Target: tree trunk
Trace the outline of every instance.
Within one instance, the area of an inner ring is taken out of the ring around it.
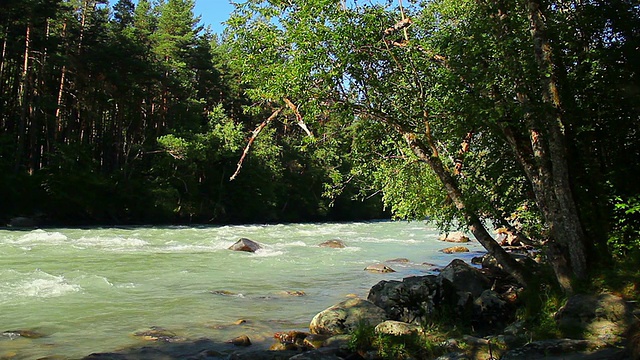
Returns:
[[[529,0],[527,4],[529,13],[530,28],[536,60],[539,66],[543,101],[547,109],[543,115],[542,123],[547,131],[547,140],[548,152],[547,156],[550,176],[550,184],[544,189],[550,201],[549,213],[546,220],[551,222],[551,235],[561,248],[565,248],[569,255],[571,271],[579,279],[585,278],[587,274],[586,252],[584,231],[578,214],[570,184],[569,168],[567,160],[568,154],[565,142],[564,128],[562,107],[552,55],[551,46],[546,36],[546,29],[541,4],[536,0]]]
[[[4,73],[6,58],[7,43],[8,33],[8,25],[5,29],[3,36],[3,40],[2,51],[0,61],[0,93],[2,93],[4,84]]]
[[[60,83],[59,83],[57,99],[55,115],[55,134],[54,139],[56,140],[61,139],[63,128],[62,115],[63,97],[64,93],[67,70],[66,64],[64,64],[61,70]],[[61,38],[64,40],[66,37],[67,20],[63,24]]]
[[[469,209],[457,183],[449,171],[446,170],[440,158],[437,154],[434,143],[430,139],[430,133],[427,129],[427,142],[432,145],[428,147],[413,133],[404,130],[397,126],[396,129],[401,132],[407,143],[417,157],[421,160],[427,163],[436,174],[444,186],[448,195],[452,200],[457,209],[462,213],[467,223],[469,229],[480,243],[504,268],[509,274],[515,278],[517,282],[524,286],[528,284],[528,276],[522,266],[501,247],[489,233],[477,214]],[[428,155],[430,147],[433,153]]]
[[[17,173],[22,165],[22,160],[25,149],[24,149],[27,125],[28,102],[27,101],[28,86],[29,66],[29,61],[31,41],[31,24],[27,24],[25,35],[25,49],[23,61],[23,65],[21,73],[18,94],[18,101],[20,112],[19,124],[17,130],[17,138],[15,164],[15,170]]]
[[[547,152],[542,144],[542,138],[540,133],[530,128],[529,140],[523,137],[506,123],[501,123],[501,128],[517,159],[523,168],[532,188],[538,208],[541,212],[549,229],[551,240],[547,242],[547,253],[559,285],[568,293],[573,293],[572,278],[572,270],[568,262],[569,256],[565,248],[561,245],[562,241],[555,236],[558,231],[556,213],[556,202],[549,190],[553,187],[551,180],[551,175],[544,164]]]

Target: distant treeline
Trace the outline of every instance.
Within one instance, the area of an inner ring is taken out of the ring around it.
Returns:
[[[146,1],[121,0],[111,6],[105,0],[3,0],[0,4],[0,218],[2,223],[15,216],[37,216],[49,224],[205,223],[342,220],[367,219],[385,216],[379,196],[367,194],[357,185],[347,182],[338,189],[326,184],[350,170],[350,162],[341,154],[349,151],[348,134],[338,131],[310,136],[298,126],[295,112],[277,119],[279,126],[267,126],[251,145],[237,179],[230,181],[255,128],[269,117],[271,111],[245,111],[251,103],[239,74],[229,63],[229,51],[222,41],[202,26],[193,12],[194,0]]]

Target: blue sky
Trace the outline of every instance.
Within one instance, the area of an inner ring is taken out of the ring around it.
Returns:
[[[196,0],[194,12],[196,16],[200,15],[202,18],[201,23],[206,26],[209,25],[215,33],[221,33],[224,27],[220,23],[226,21],[229,17],[234,8],[231,4],[229,0]]]
[[[222,33],[224,27],[221,23],[227,20],[234,8],[230,0],[196,0],[195,3],[194,14],[197,16],[201,16],[201,23],[205,26],[211,26],[212,31],[216,33]],[[388,2],[388,0],[361,0],[361,2],[376,3],[381,3]],[[111,5],[118,0],[110,0]],[[349,3],[355,0],[348,0]],[[236,2],[241,2],[243,1],[236,0]],[[396,0],[392,1],[396,4]]]

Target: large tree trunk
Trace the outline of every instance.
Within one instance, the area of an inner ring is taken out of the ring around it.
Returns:
[[[551,46],[546,36],[546,29],[541,4],[536,0],[529,0],[528,5],[531,35],[533,41],[536,60],[539,65],[543,102],[546,106],[546,110],[541,120],[547,134],[546,143],[548,148],[547,161],[540,166],[549,166],[545,171],[549,173],[550,179],[544,190],[549,200],[548,212],[545,217],[549,224],[551,235],[558,243],[558,248],[568,252],[571,270],[577,278],[585,278],[587,274],[585,236],[571,189],[568,162],[568,153],[565,142],[563,115],[562,107],[552,55]]]

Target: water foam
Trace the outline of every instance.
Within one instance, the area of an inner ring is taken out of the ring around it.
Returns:
[[[38,229],[39,230],[34,230],[14,240],[8,241],[11,243],[20,245],[25,244],[32,244],[36,243],[38,244],[42,243],[55,245],[66,242],[69,238],[67,236],[59,232],[48,232],[44,230]]]
[[[268,248],[263,248],[254,252],[252,256],[257,257],[275,257],[280,256],[284,254],[284,251],[276,250]]]
[[[0,290],[8,299],[24,297],[39,298],[48,298],[64,296],[64,295],[81,291],[82,289],[79,285],[70,283],[67,280],[64,276],[57,276],[49,274],[40,270],[37,270],[32,273],[27,275],[25,279],[23,274],[17,281],[0,284]]]
[[[104,237],[99,236],[95,237],[82,237],[74,242],[74,246],[85,247],[96,247],[117,250],[136,248],[140,248],[149,245],[147,241],[136,238],[124,237],[119,236],[113,237]]]

